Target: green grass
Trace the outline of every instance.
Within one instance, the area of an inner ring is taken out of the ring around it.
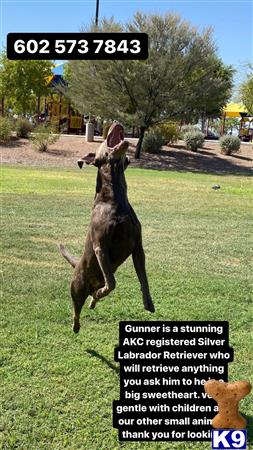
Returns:
[[[68,450],[159,449],[210,449],[210,443],[119,443],[117,430],[112,428],[112,400],[119,398],[119,377],[116,364],[113,359],[114,348],[118,342],[118,324],[120,320],[228,320],[230,324],[230,345],[234,347],[235,357],[229,368],[229,380],[250,379],[252,375],[252,343],[250,339],[252,312],[250,281],[252,182],[248,177],[207,175],[132,169],[127,170],[129,198],[143,224],[143,236],[150,286],[156,308],[155,316],[144,312],[138,283],[130,259],[117,271],[117,289],[93,310],[84,306],[81,318],[81,331],[76,337],[71,330],[71,305],[69,291],[72,269],[57,252],[56,244],[63,241],[74,254],[80,255],[90,215],[95,183],[95,169],[76,170],[21,168],[3,166],[3,198],[2,231],[5,260],[3,268],[4,293],[1,303],[1,401],[0,448],[7,450]],[[241,410],[250,417],[253,413],[252,398],[248,397],[241,403]],[[218,182],[222,188],[215,192],[211,187]]]

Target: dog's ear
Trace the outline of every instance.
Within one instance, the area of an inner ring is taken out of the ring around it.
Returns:
[[[88,153],[88,154],[78,160],[77,163],[80,169],[82,168],[84,163],[91,165],[90,164],[96,165],[95,164],[95,153]]]

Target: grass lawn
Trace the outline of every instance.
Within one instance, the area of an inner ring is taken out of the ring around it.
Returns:
[[[83,307],[80,334],[75,336],[71,329],[71,306],[69,290],[72,269],[57,252],[56,243],[63,242],[75,255],[80,255],[90,215],[95,183],[95,168],[87,168],[83,171],[63,169],[43,169],[3,166],[3,203],[2,220],[3,250],[5,257],[3,269],[4,292],[1,303],[1,399],[0,448],[6,450],[54,450],[173,449],[210,449],[210,443],[170,443],[118,442],[118,431],[112,428],[112,401],[119,398],[119,379],[117,363],[113,360],[114,347],[118,344],[118,324],[120,320],[228,320],[230,324],[230,345],[234,347],[235,359],[229,366],[229,380],[251,379],[253,373],[252,360],[253,352],[250,337],[252,314],[250,275],[252,200],[252,179],[240,176],[221,176],[146,170],[129,168],[126,173],[130,200],[143,224],[143,236],[150,286],[156,309],[155,315],[151,315],[143,310],[139,286],[130,258],[116,273],[117,289],[93,310]],[[249,417],[253,416],[252,395],[241,402],[241,411]],[[218,182],[222,189],[215,191],[211,186]]]

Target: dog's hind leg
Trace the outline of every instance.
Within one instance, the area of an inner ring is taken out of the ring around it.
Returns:
[[[78,333],[80,329],[80,314],[85,301],[87,297],[87,296],[84,289],[80,288],[74,280],[71,285],[71,293],[73,308],[73,326],[72,328],[75,333]]]
[[[135,248],[132,254],[133,261],[134,265],[141,287],[143,297],[143,301],[144,307],[147,310],[151,312],[155,312],[155,308],[149,291],[149,287],[146,273],[145,264],[145,256],[143,248],[141,242],[135,247]]]
[[[116,283],[107,251],[101,248],[101,246],[96,246],[94,249],[98,262],[104,278],[105,284],[102,288],[98,289],[93,295],[93,299],[88,307],[92,309],[96,307],[96,302],[100,299],[108,295],[111,291],[115,289]]]

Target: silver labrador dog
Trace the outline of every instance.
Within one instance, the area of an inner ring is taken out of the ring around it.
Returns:
[[[92,298],[89,307],[95,308],[97,301],[106,296],[115,288],[116,284],[114,274],[119,266],[131,255],[138,278],[141,286],[144,308],[151,312],[155,311],[150,292],[145,267],[145,256],[142,243],[141,225],[135,213],[128,200],[127,193],[127,187],[124,173],[129,161],[125,154],[129,144],[124,139],[124,131],[121,123],[115,122],[110,128],[106,139],[101,145],[95,154],[90,153],[78,161],[78,166],[82,167],[84,163],[94,165],[98,168],[95,198],[93,204],[91,219],[85,243],[83,255],[79,260],[71,255],[61,243],[59,247],[62,254],[75,269],[73,280],[71,284],[71,293],[73,304],[73,332],[78,333],[80,326],[80,312],[87,297],[91,294]]]

